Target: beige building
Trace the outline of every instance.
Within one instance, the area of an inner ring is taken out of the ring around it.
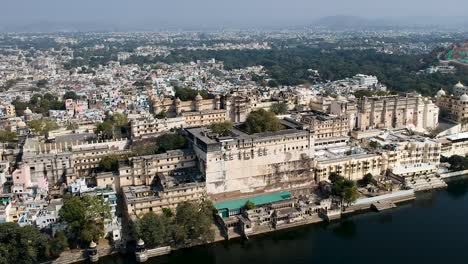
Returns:
[[[206,197],[205,185],[204,182],[198,182],[188,175],[179,175],[175,176],[170,176],[160,177],[157,185],[151,186],[146,185],[132,186],[126,186],[122,188],[122,190],[126,212],[129,217],[134,219],[145,214],[145,213],[152,212],[158,214],[162,213],[162,209],[165,208],[171,209],[173,212],[181,202],[191,201],[194,202],[200,201]],[[185,177],[190,179],[183,178]]]
[[[230,136],[222,137],[212,133],[208,128],[195,128],[187,129],[188,135],[193,144],[193,148],[197,156],[200,170],[206,177],[206,185],[208,194],[213,195],[231,193],[244,193],[269,190],[280,188],[284,189],[298,187],[310,184],[313,180],[311,161],[314,155],[314,136],[310,130],[305,130],[289,122],[283,122],[286,129],[276,132],[268,132],[249,135],[238,129],[231,129]]]
[[[437,92],[436,99],[436,103],[443,113],[445,117],[450,119],[461,124],[461,131],[467,131],[468,127],[467,128],[468,120],[468,94],[462,94],[461,96],[447,95],[445,91],[441,90]]]
[[[359,180],[363,178],[365,174],[370,173],[374,176],[379,176],[384,171],[383,168],[384,165],[382,156],[377,154],[369,153],[371,154],[366,153],[362,154],[356,154],[333,157],[329,157],[318,159],[315,163],[315,176],[317,181],[328,180],[330,173],[334,172],[350,180]]]
[[[305,114],[301,116],[301,123],[308,125],[310,129],[314,131],[315,137],[318,140],[328,138],[336,138],[340,137],[347,136],[350,131],[349,121],[346,116],[339,117],[318,112],[317,113]]]
[[[406,96],[399,96],[365,97],[358,100],[357,109],[358,110],[356,128],[361,130],[365,130],[377,128],[409,128],[418,131],[425,131],[435,129],[438,123],[439,108],[429,99],[416,94],[406,94]]]

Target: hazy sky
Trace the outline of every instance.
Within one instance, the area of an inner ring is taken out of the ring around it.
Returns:
[[[468,0],[324,0],[0,0],[0,26],[33,23],[40,21],[61,22],[86,22],[90,23],[99,22],[118,25],[126,24],[130,25],[161,24],[173,26],[185,26],[190,25],[197,26],[236,25],[243,26],[247,25],[290,24],[307,23],[321,17],[335,15],[352,15],[372,18],[389,17],[428,16],[463,16],[468,17]]]

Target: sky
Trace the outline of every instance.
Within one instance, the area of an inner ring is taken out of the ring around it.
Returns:
[[[42,22],[65,23],[100,23],[108,25],[145,26],[190,26],[194,27],[215,26],[238,26],[291,25],[306,24],[324,16],[347,15],[358,16],[367,18],[430,17],[468,17],[468,0],[319,0],[0,0],[0,26],[11,26],[32,24]]]

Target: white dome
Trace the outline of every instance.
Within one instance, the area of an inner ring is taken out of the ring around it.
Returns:
[[[459,81],[455,86],[454,84],[454,88],[464,88],[464,85]]]
[[[445,91],[441,89],[441,90],[438,91],[437,94],[438,97],[443,96],[447,95],[446,94],[446,92]]]
[[[356,97],[352,94],[348,96],[348,99],[356,99]]]
[[[467,94],[463,94],[460,98],[460,101],[464,102],[468,102],[468,95]]]
[[[344,96],[338,95],[336,99],[340,101],[343,101],[347,99],[344,97]]]
[[[32,112],[29,108],[28,106],[24,111],[24,115],[32,115]]]

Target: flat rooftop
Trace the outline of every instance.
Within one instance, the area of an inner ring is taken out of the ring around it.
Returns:
[[[293,195],[289,192],[277,192],[279,193],[274,193],[256,196],[228,201],[217,203],[214,205],[217,210],[238,210],[244,207],[245,203],[249,201],[253,202],[255,205],[259,206],[272,203],[290,199]]]
[[[201,141],[208,145],[210,144],[214,144],[225,141],[242,140],[260,140],[264,138],[271,138],[287,136],[305,135],[308,131],[302,129],[299,124],[292,123],[286,120],[280,120],[282,125],[286,128],[275,132],[264,132],[260,133],[248,134],[240,129],[239,130],[239,126],[230,129],[230,135],[228,136],[221,137],[211,132],[210,128],[204,127],[187,128],[186,131],[190,134],[197,138],[197,140]]]

